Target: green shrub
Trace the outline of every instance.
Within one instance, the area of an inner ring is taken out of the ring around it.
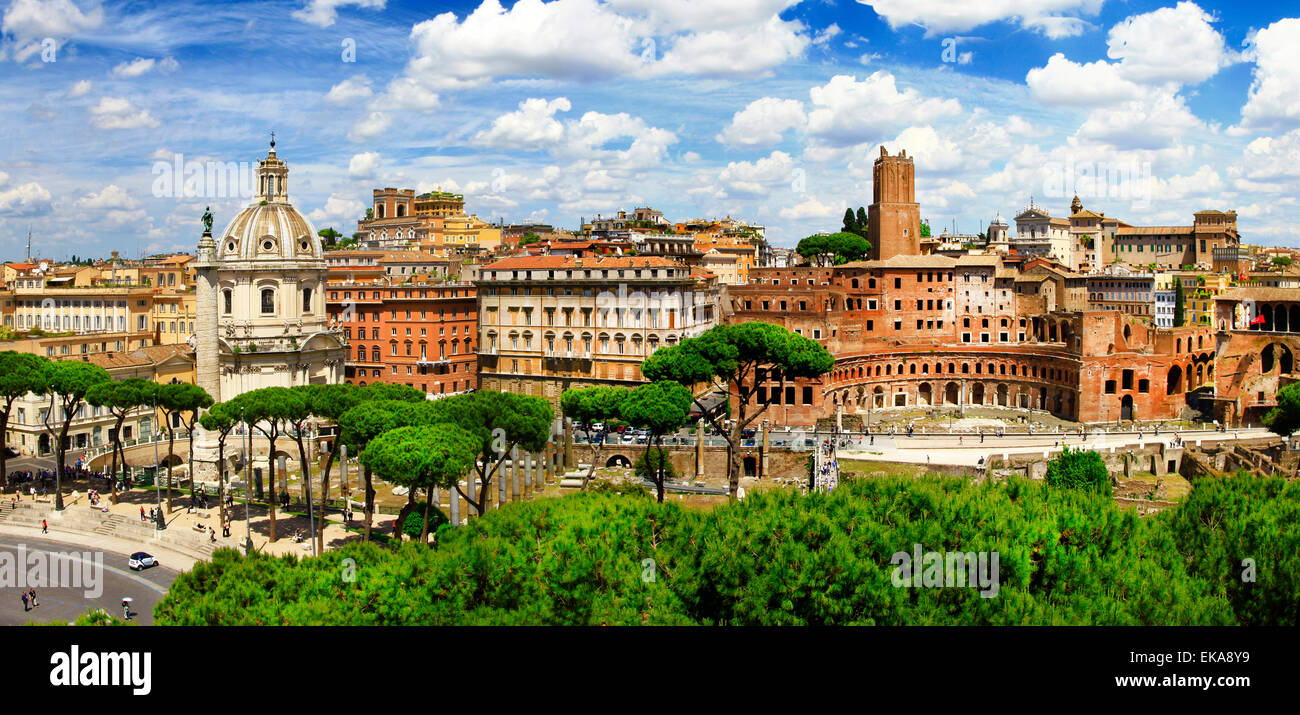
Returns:
[[[1109,471],[1098,452],[1066,447],[1060,455],[1049,462],[1046,474],[1046,483],[1053,487],[1093,491],[1108,496],[1112,495],[1112,489]]]

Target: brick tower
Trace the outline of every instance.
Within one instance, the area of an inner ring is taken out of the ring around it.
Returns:
[[[870,256],[877,259],[886,259],[899,255],[921,255],[919,205],[915,200],[914,161],[903,150],[896,156],[890,156],[882,145],[880,156],[875,160],[873,170],[873,201],[868,209],[869,239],[872,245]]]

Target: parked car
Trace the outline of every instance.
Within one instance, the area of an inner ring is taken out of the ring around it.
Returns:
[[[590,430],[596,432],[602,432],[605,430],[605,426],[603,422],[595,422],[590,425]]]
[[[128,566],[133,570],[140,570],[154,566],[158,563],[155,557],[145,552],[136,552],[129,557]]]

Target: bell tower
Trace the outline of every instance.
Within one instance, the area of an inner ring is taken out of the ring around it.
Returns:
[[[880,156],[876,158],[873,168],[873,201],[868,208],[868,239],[871,243],[870,258],[885,259],[900,255],[921,255],[919,205],[915,200],[914,160],[903,150],[896,156],[889,155],[882,145]]]

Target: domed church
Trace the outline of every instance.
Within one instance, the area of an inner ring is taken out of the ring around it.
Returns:
[[[205,232],[198,245],[197,328],[195,340],[197,382],[220,402],[241,394],[262,387],[339,383],[343,379],[346,350],[341,331],[329,325],[324,292],[327,269],[320,240],[313,226],[288,201],[288,165],[276,155],[274,138],[267,156],[258,162],[255,201],[234,217],[220,234],[211,235],[211,214],[204,214]]]

